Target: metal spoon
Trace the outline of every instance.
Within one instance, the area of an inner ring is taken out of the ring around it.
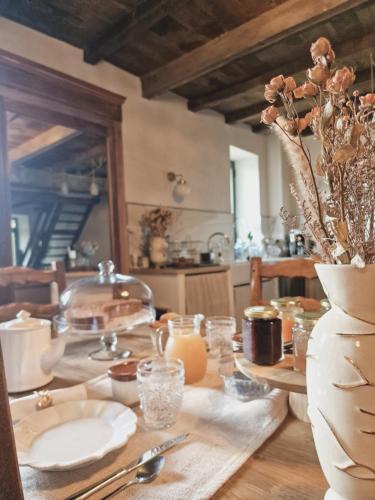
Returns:
[[[149,483],[153,481],[157,478],[161,471],[165,463],[165,458],[162,456],[157,456],[139,468],[135,478],[132,480],[119,487],[109,494],[101,498],[101,500],[107,500],[114,497],[118,493],[131,486],[137,484]]]

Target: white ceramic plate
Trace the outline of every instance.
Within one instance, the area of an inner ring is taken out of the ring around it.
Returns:
[[[32,414],[19,422],[14,429],[19,465],[27,465],[42,470],[64,470],[78,468],[100,459],[108,453],[126,444],[130,436],[135,433],[137,418],[134,412],[120,403],[100,400],[83,400],[63,403]]]

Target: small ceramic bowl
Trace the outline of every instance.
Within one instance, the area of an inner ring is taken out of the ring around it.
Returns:
[[[137,386],[136,374],[138,362],[134,361],[130,361],[115,365],[109,368],[108,375],[111,378],[112,388],[113,399],[126,405],[132,405],[139,401]]]
[[[250,379],[238,371],[235,371],[231,374],[222,376],[224,383],[224,389],[227,394],[239,400],[244,401],[249,401],[261,398],[269,393],[272,390],[268,384],[262,384],[253,379]]]

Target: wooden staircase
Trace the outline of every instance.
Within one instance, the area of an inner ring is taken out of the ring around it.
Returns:
[[[12,188],[12,203],[14,214],[28,214],[30,223],[30,236],[26,248],[22,255],[20,265],[36,268],[48,267],[54,261],[66,260],[67,248],[72,246],[78,241],[89,216],[94,205],[100,202],[100,196],[94,197],[84,193],[75,193],[64,195],[59,193],[42,191],[26,191]]]

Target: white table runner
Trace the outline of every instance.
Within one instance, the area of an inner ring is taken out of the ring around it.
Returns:
[[[190,431],[191,435],[187,441],[166,453],[166,464],[159,478],[151,484],[132,487],[116,497],[123,498],[162,500],[195,500],[208,498],[213,495],[266,440],[276,430],[287,414],[287,394],[275,389],[265,398],[245,403],[236,400],[224,394],[221,381],[217,374],[216,362],[210,360],[207,374],[203,381],[193,386],[186,386],[184,394],[183,405],[176,424],[172,428],[162,431],[147,431],[143,427],[140,409],[135,410],[140,418],[137,432],[125,447],[110,454],[99,462],[80,469],[64,472],[39,472],[27,467],[21,469],[22,478],[26,499],[41,500],[60,500],[125,465],[145,450],[181,433]],[[73,369],[72,359],[68,360],[68,366]],[[101,494],[108,493],[109,490],[103,490]],[[93,499],[100,498],[97,494]]]

